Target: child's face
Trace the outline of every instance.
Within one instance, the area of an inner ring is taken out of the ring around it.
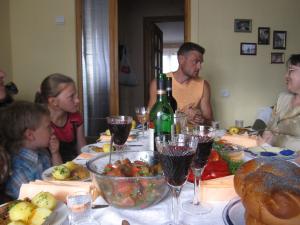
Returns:
[[[43,116],[40,124],[38,128],[33,131],[33,132],[35,139],[35,146],[38,148],[46,148],[49,146],[50,138],[53,132],[50,124],[50,117],[45,115],[46,116]]]
[[[74,84],[64,84],[63,90],[61,92],[56,98],[57,100],[58,107],[64,111],[72,113],[74,113],[78,111],[79,101],[78,95],[77,94],[76,89]]]

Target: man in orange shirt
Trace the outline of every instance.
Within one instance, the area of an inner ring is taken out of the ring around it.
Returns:
[[[210,86],[208,82],[199,77],[199,72],[202,67],[204,53],[205,49],[197,44],[191,42],[187,42],[182,44],[177,53],[179,66],[177,71],[168,73],[167,76],[172,77],[173,92],[173,96],[176,100],[178,105],[178,110],[183,112],[187,115],[189,123],[194,124],[210,124],[213,118],[213,114],[211,105],[210,100]],[[150,97],[148,105],[149,110],[155,104],[156,100],[156,82],[154,78],[150,85]]]

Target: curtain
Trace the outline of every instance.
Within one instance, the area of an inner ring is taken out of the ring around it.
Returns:
[[[109,0],[83,0],[83,29],[82,38],[83,42],[82,44],[83,52],[82,50],[83,72],[83,90],[85,134],[90,137],[94,137],[99,136],[99,133],[105,130],[107,126],[105,117],[109,115],[109,88],[110,84],[109,51]]]

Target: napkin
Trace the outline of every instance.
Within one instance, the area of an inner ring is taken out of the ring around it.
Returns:
[[[246,148],[252,147],[256,147],[257,146],[256,137],[251,137],[243,135],[229,135],[225,134],[221,139],[226,141],[232,144],[233,144],[245,147]]]
[[[235,192],[233,180],[234,175],[230,175],[230,176],[223,177],[209,180],[202,181],[200,184],[200,199],[204,201],[228,201],[237,196],[236,192]]]
[[[33,197],[37,194],[42,191],[46,192],[46,191],[51,193],[55,196],[57,200],[64,202],[66,201],[66,198],[69,194],[80,191],[90,192],[92,195],[96,195],[99,193],[95,193],[95,188],[92,184],[91,182],[69,181],[47,181],[37,180],[32,182],[28,183],[22,185],[20,189],[19,199],[23,199],[26,197],[31,198]]]

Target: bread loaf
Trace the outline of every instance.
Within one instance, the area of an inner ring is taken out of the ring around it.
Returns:
[[[234,178],[234,186],[237,193],[241,198],[243,204],[246,210],[245,216],[246,224],[249,225],[300,225],[300,167],[290,162],[284,160],[269,158],[257,158],[244,163],[237,172]]]

